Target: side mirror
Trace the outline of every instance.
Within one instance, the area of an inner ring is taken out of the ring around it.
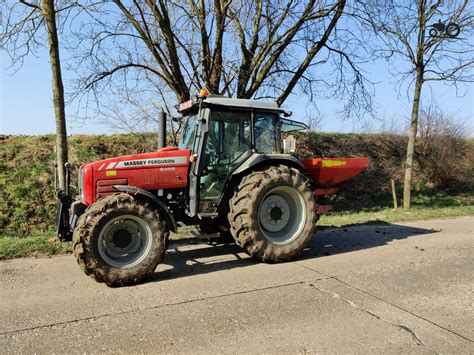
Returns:
[[[182,123],[183,117],[181,116],[177,117],[173,117],[171,118],[173,122],[180,123]]]
[[[283,140],[283,150],[284,154],[288,154],[295,153],[296,149],[296,139],[291,134],[284,139]]]

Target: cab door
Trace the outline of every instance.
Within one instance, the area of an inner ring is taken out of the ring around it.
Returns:
[[[198,116],[196,121],[197,129],[192,147],[191,156],[192,156],[189,174],[189,213],[190,217],[196,216],[198,212],[199,194],[199,185],[201,173],[206,160],[202,153],[204,149],[209,128],[210,108],[201,108],[198,113]]]
[[[212,109],[203,155],[203,164],[199,182],[199,212],[204,214],[215,212],[224,190],[231,175],[252,153],[251,111],[219,110]]]

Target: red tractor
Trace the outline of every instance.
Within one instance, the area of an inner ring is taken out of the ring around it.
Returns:
[[[281,262],[290,260],[307,245],[314,233],[320,213],[328,210],[331,206],[318,204],[326,195],[336,193],[340,184],[365,170],[369,164],[366,158],[338,159],[316,159],[299,160],[289,153],[292,144],[282,138],[282,133],[306,129],[306,125],[286,118],[292,113],[284,111],[276,103],[201,94],[180,105],[179,109],[184,127],[178,147],[164,147],[154,152],[106,159],[81,166],[79,172],[79,197],[73,203],[65,191],[57,192],[60,199],[57,222],[58,235],[61,240],[73,240],[73,251],[82,270],[97,281],[116,286],[139,282],[153,273],[165,254],[169,232],[176,232],[178,223],[182,225],[197,225],[203,233],[219,233],[221,239],[231,239],[253,257],[264,262]]]

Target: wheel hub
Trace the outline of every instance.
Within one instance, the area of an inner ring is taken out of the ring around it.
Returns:
[[[131,244],[132,240],[132,236],[129,230],[125,229],[119,229],[113,233],[112,240],[115,246],[118,248],[124,249]]]
[[[146,255],[151,247],[152,232],[148,224],[142,219],[136,216],[130,215],[117,217],[108,222],[102,229],[99,236],[98,249],[101,256],[108,264],[115,267],[124,268],[132,267],[140,262]]]
[[[270,214],[271,218],[275,221],[277,221],[282,218],[283,213],[280,207],[276,206],[271,209]]]
[[[298,236],[304,226],[306,218],[305,205],[304,201],[301,195],[295,188],[288,186],[277,186],[265,195],[259,207],[258,216],[261,230],[266,239],[273,244],[282,245],[289,243]]]
[[[288,204],[285,199],[281,196],[276,194],[266,197],[262,203],[260,210],[260,222],[263,228],[271,232],[277,232],[282,229],[286,226],[290,217],[290,209]]]

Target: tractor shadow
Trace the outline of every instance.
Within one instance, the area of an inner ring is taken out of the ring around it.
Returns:
[[[343,253],[347,253],[384,246],[394,241],[401,240],[420,235],[438,233],[436,229],[426,229],[387,223],[380,220],[368,223],[347,225],[342,227],[321,227],[313,238],[310,244],[300,255],[296,260],[304,260],[319,257],[327,257]],[[164,260],[164,265],[160,265],[154,275],[148,282],[155,282],[243,267],[254,265],[259,263],[244,253],[240,247],[234,244],[219,244],[200,239],[192,239],[186,242],[171,242]],[[422,246],[418,250],[423,251]]]
[[[432,229],[427,229],[393,224],[381,221],[367,222],[369,223],[354,224],[338,227],[322,227],[313,238],[308,248],[303,251],[300,256],[301,259],[308,259],[345,253],[374,248],[387,245],[394,241],[401,240],[420,235],[438,233],[440,230]],[[420,251],[425,251],[421,248]]]

